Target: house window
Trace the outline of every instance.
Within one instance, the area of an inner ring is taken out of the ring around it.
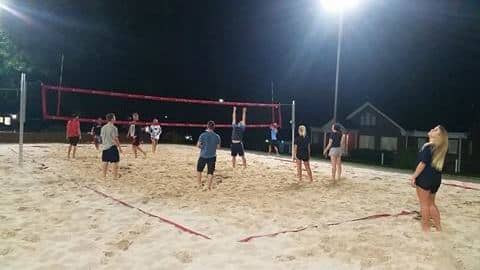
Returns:
[[[380,148],[381,150],[390,151],[397,151],[398,141],[397,137],[381,137]]]
[[[451,154],[457,154],[458,152],[458,140],[449,140],[448,143],[448,153]]]
[[[359,140],[359,148],[362,149],[368,149],[375,150],[375,138],[374,136],[360,135]]]
[[[423,145],[427,142],[426,138],[419,138],[417,139],[418,141],[418,149],[422,149]]]
[[[360,120],[361,127],[362,126],[375,126],[376,124],[376,117],[375,115],[368,112],[362,114]]]
[[[4,117],[4,125],[9,126],[11,125],[11,118],[9,117]]]

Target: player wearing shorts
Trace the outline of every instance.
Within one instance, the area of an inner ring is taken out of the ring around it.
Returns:
[[[442,172],[446,155],[448,150],[448,134],[446,130],[443,126],[439,125],[432,129],[428,132],[429,142],[422,147],[418,155],[418,163],[414,173],[410,179],[412,186],[416,188],[418,199],[420,203],[422,226],[424,232],[430,232],[430,220],[433,220],[433,223],[437,231],[441,231],[440,214],[435,202],[436,193],[439,189],[441,184]]]
[[[332,180],[335,184],[337,174],[339,179],[341,178],[342,168],[342,161],[341,159],[344,147],[345,142],[344,136],[342,133],[341,128],[339,124],[332,124],[332,132],[330,135],[329,142],[327,146],[324,150],[324,155],[329,155],[331,160],[332,170]]]
[[[273,153],[272,152],[272,148],[276,153],[278,157],[279,154],[277,137],[278,133],[278,128],[276,123],[273,123],[270,127],[270,139],[269,150],[269,154]]]
[[[69,160],[71,155],[72,149],[73,149],[72,157],[75,158],[76,154],[77,145],[79,141],[81,138],[81,132],[80,127],[79,116],[76,114],[74,114],[72,119],[67,122],[66,129],[66,138],[69,143],[68,151],[68,155],[67,156]]]
[[[202,186],[202,173],[206,165],[207,166],[208,188],[211,191],[213,180],[213,175],[215,170],[216,160],[216,149],[220,148],[221,140],[219,135],[214,132],[215,124],[212,120],[207,123],[207,130],[200,135],[197,143],[197,147],[201,148],[199,158],[197,164],[197,177],[199,188],[203,187]]]
[[[101,135],[102,122],[102,118],[98,118],[95,125],[92,128],[90,132],[90,136],[91,134],[93,139],[93,144],[94,144],[96,149],[99,150],[100,145],[102,144]]]
[[[295,139],[294,148],[294,161],[296,161],[297,167],[297,173],[300,181],[302,181],[302,161],[304,165],[310,180],[310,182],[313,182],[312,172],[310,166],[309,161],[311,154],[310,141],[306,135],[306,127],[301,124],[298,129],[299,136]]]
[[[153,119],[153,123],[150,126],[148,130],[150,134],[152,146],[152,152],[155,153],[161,133],[162,133],[162,129],[159,123],[158,124],[158,119]]]
[[[237,123],[236,120],[236,107],[233,107],[232,120],[232,133],[231,138],[232,142],[231,147],[232,165],[235,169],[236,163],[236,156],[239,155],[242,159],[244,168],[246,168],[246,160],[244,151],[243,138],[246,126],[246,113],[247,109],[243,107],[242,114],[242,120]]]
[[[142,130],[141,126],[136,123],[139,121],[139,114],[137,113],[133,113],[132,116],[132,122],[131,122],[129,130],[127,134],[127,137],[131,138],[132,142],[132,147],[134,154],[135,158],[137,158],[137,152],[140,151],[146,158],[146,152],[142,150],[140,146],[142,137]]]
[[[115,120],[115,116],[112,112],[106,115],[106,120],[109,122],[101,128],[100,134],[102,141],[102,160],[103,164],[102,169],[103,177],[106,178],[106,176],[109,164],[111,163],[113,167],[113,175],[114,179],[118,178],[118,164],[120,160],[120,153],[122,152],[119,141],[118,136],[118,131],[117,127],[113,124]]]

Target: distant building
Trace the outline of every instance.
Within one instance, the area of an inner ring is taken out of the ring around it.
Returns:
[[[413,149],[417,150],[427,142],[427,131],[408,131],[372,104],[370,102],[366,102],[348,115],[344,120],[338,121],[345,131],[346,137],[346,153],[347,157],[353,151],[361,149],[382,152],[391,152],[396,153],[403,149]],[[462,161],[469,158],[473,153],[471,140],[466,132],[449,132],[449,147],[446,167],[451,171],[460,172],[462,165]],[[320,127],[311,127],[312,146],[316,146],[320,145],[322,149],[328,144],[328,134],[331,133],[332,119]]]

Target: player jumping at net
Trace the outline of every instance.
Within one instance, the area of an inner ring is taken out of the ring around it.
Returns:
[[[76,157],[76,153],[77,145],[79,141],[81,138],[81,132],[79,118],[78,114],[74,114],[72,119],[67,122],[66,129],[66,138],[69,143],[68,151],[68,155],[67,156],[69,160],[71,155],[72,149],[73,149],[72,157],[75,158]]]
[[[102,144],[101,137],[102,119],[103,118],[98,118],[95,125],[92,128],[89,134],[92,135],[93,143],[96,149],[99,150],[100,145]]]
[[[297,172],[300,183],[302,180],[302,161],[308,173],[310,182],[313,182],[312,172],[310,166],[309,161],[311,154],[310,142],[306,134],[306,127],[302,124],[298,129],[299,137],[295,138],[293,159],[297,166]]]
[[[202,173],[206,165],[207,167],[208,185],[208,189],[211,190],[213,181],[213,175],[215,170],[216,160],[216,149],[220,148],[221,140],[220,136],[214,132],[215,124],[212,120],[207,123],[207,130],[200,135],[196,146],[200,148],[200,156],[197,163],[197,173],[198,187],[202,189]]]
[[[246,116],[247,108],[244,107],[242,111],[242,120],[237,123],[236,118],[236,107],[233,107],[232,120],[232,133],[231,138],[232,142],[231,147],[232,165],[234,169],[236,165],[236,156],[238,155],[242,158],[244,169],[247,165],[244,151],[243,138],[246,126]]]
[[[272,152],[272,147],[278,157],[279,154],[277,137],[278,133],[278,128],[276,123],[273,123],[270,127],[270,139],[269,150],[269,154],[273,153]]]
[[[160,136],[162,132],[162,129],[158,121],[159,120],[155,118],[150,126],[148,130],[150,134],[152,146],[152,153],[156,153],[156,150]]]
[[[132,147],[134,154],[134,155],[136,159],[138,155],[137,152],[140,151],[146,158],[146,152],[142,150],[140,146],[141,142],[142,130],[141,126],[136,123],[139,121],[139,114],[137,113],[133,113],[132,116],[132,120],[127,136],[128,137],[132,139]]]
[[[114,113],[110,113],[106,115],[106,120],[109,122],[101,128],[102,150],[102,172],[103,178],[106,178],[109,163],[111,163],[113,167],[113,178],[116,179],[118,178],[118,164],[120,160],[120,153],[122,153],[120,143],[118,137],[118,128],[114,125],[115,117]]]

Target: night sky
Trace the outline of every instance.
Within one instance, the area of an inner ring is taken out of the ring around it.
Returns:
[[[3,27],[36,68],[29,79],[57,85],[60,56],[63,51],[65,58],[63,85],[68,86],[101,89],[120,89],[132,92],[167,96],[264,102],[270,101],[271,85],[273,80],[276,102],[289,103],[294,98],[297,102],[297,119],[308,125],[320,126],[332,117],[337,40],[338,18],[323,11],[317,0],[171,1],[162,0],[148,1],[107,0],[103,1],[31,1],[10,1],[27,19],[18,18],[2,10],[0,14]],[[366,101],[371,102],[407,129],[425,130],[440,122],[451,131],[467,131],[480,121],[480,1],[440,0],[372,0],[345,15],[339,91],[339,116],[345,116]],[[90,98],[77,100],[88,104]]]

